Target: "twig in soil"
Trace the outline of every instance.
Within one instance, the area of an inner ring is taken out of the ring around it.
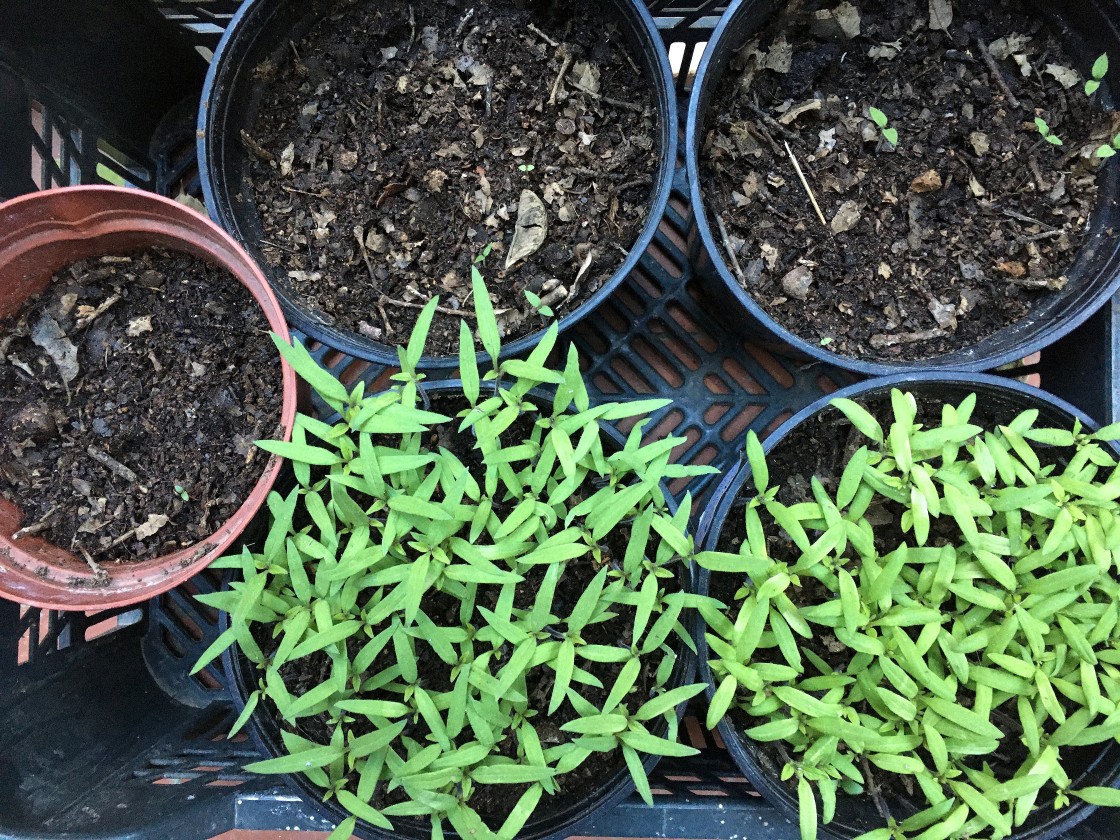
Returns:
[[[31,536],[44,530],[49,526],[50,522],[57,510],[57,505],[53,505],[38,521],[28,526],[19,529],[11,536],[14,541],[26,536]]]
[[[360,251],[372,281],[376,284],[378,281],[364,241],[364,232],[362,226],[359,225],[354,227],[353,232],[357,241]]]
[[[322,192],[317,193],[290,187],[282,186],[281,188],[285,191],[291,193],[296,193],[318,198],[326,198],[328,193]]]
[[[299,254],[299,251],[263,238],[259,240],[263,246],[271,247],[293,254]]]
[[[625,191],[629,188],[651,184],[652,180],[652,176],[643,176],[619,184],[615,189],[616,193],[620,193]]]
[[[143,493],[147,493],[148,489],[139,483],[139,478],[132,470],[112,457],[107,453],[91,445],[86,448],[88,455],[115,475],[135,485]]]
[[[1005,282],[1011,285],[1016,285],[1025,288],[1059,291],[1065,288],[1068,283],[1068,279],[1063,277],[1055,279],[1013,278],[1003,278]]]
[[[458,23],[455,33],[455,37],[458,38],[461,34],[467,23],[471,20],[475,13],[475,8],[471,7],[464,15]]]
[[[720,214],[716,214],[716,220],[725,249],[731,263],[734,272],[740,284],[746,287],[747,283],[745,276],[738,261],[734,248],[732,246],[726,226]]]
[[[554,40],[535,25],[531,23],[527,24],[528,29],[533,32],[553,47],[558,48],[560,47],[560,43]]]
[[[560,50],[564,57],[561,68],[552,86],[549,101],[550,106],[555,105],[560,85],[566,74],[574,59],[562,46]]]
[[[1049,231],[1057,231],[1058,229],[1040,220],[1017,212],[1009,209],[1001,209],[1002,214],[1009,217],[1025,223],[1035,224]]]
[[[986,65],[993,80],[1004,94],[1007,101],[1010,106],[1017,109],[1021,107],[1018,100],[1008,85],[1006,80],[997,64],[982,39],[977,38],[976,43],[981,57]]]
[[[1056,229],[1042,232],[1037,234],[1020,236],[1015,239],[1015,243],[1019,245],[1023,245],[1028,243],[1061,236],[1063,231]]]
[[[785,148],[800,180],[804,188],[808,195],[821,223],[826,229],[829,228],[828,223],[808,182],[799,163],[788,142],[785,142]]]
[[[749,110],[753,113],[767,125],[774,129],[784,139],[793,139],[797,137],[796,133],[792,132],[780,123],[762,108],[754,102],[748,101],[746,104]]]
[[[379,305],[386,304],[414,309],[423,309],[426,304],[419,304],[395,299],[382,295],[379,301]],[[447,307],[437,306],[435,311],[443,314],[454,315],[470,318],[477,318],[476,313],[472,311],[454,309]]]
[[[890,820],[890,814],[881,796],[880,789],[872,773],[866,756],[861,755],[860,759],[864,777],[869,791],[876,806],[878,812],[884,821]]]
[[[386,335],[391,335],[395,332],[381,301],[379,300],[375,305],[381,317]]]
[[[121,300],[121,294],[115,293],[102,302],[94,311],[83,317],[77,319],[73,333],[86,328],[111,307]]]
[[[566,82],[576,89],[589,96],[600,101],[622,108],[636,112],[641,113],[645,110],[643,106],[633,103],[617,99],[600,94],[589,89],[577,82],[567,78]]]
[[[99,585],[108,585],[110,578],[109,574],[95,561],[84,547],[78,546],[79,551],[95,575],[96,580]]]
[[[247,149],[260,159],[268,162],[275,163],[276,159],[274,155],[264,148],[256,141],[242,128],[240,134],[243,143]]]
[[[414,12],[412,5],[409,3],[409,13],[410,35],[408,46],[410,48],[415,40],[416,26]]]
[[[1040,192],[1048,193],[1052,188],[1052,185],[1045,179],[1041,172],[1037,159],[1033,156],[1028,158],[1028,164],[1036,185]]]

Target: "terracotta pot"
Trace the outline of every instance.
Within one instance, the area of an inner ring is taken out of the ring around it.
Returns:
[[[263,275],[245,251],[213,222],[183,205],[140,190],[112,187],[72,187],[34,193],[0,205],[0,320],[15,314],[29,297],[43,292],[57,271],[78,260],[154,247],[189,253],[232,273],[254,296],[274,332],[290,340],[282,312]],[[137,563],[107,564],[108,585],[95,583],[95,574],[82,559],[35,536],[12,539],[24,516],[17,504],[0,496],[0,597],[40,607],[61,610],[98,610],[138,603],[169,590],[202,570],[229,547],[263,504],[281,466],[280,458],[270,458],[252,492],[232,518],[201,542],[178,552]],[[296,409],[296,383],[293,371],[282,362],[283,396],[281,419],[285,439],[290,435]]]

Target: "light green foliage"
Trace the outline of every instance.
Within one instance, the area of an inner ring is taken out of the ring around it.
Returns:
[[[1091,79],[1085,83],[1084,89],[1087,96],[1091,96],[1099,90],[1101,84],[1108,72],[1109,66],[1109,58],[1107,54],[1102,54],[1095,61],[1091,71]]]
[[[977,399],[943,407],[941,424],[929,429],[918,424],[915,398],[894,390],[889,429],[853,401],[833,401],[863,440],[832,487],[812,479],[812,501],[783,506],[764,468],[758,442],[747,441],[756,494],[746,509],[746,536],[739,553],[703,552],[695,555],[699,565],[743,579],[733,614],[703,606],[717,690],[708,723],[712,726],[732,707],[758,720],[745,734],[759,742],[781,741],[791,758],[783,774],[797,781],[804,839],[812,838],[819,820],[830,821],[838,791],[868,796],[870,771],[882,784],[884,774],[901,775],[929,807],[903,822],[870,832],[866,840],[1006,837],[1044,802],[1066,807],[1074,796],[1097,804],[1120,804],[1120,793],[1102,788],[1074,790],[1061,762],[1066,748],[1107,743],[1120,736],[1120,475],[1113,451],[1100,442],[1120,438],[1120,423],[1097,432],[1036,427],[1038,411],[1026,411],[1004,426],[989,430],[970,423]],[[1026,756],[1020,766],[994,773],[997,753]]]
[[[889,126],[889,120],[887,116],[883,111],[873,106],[869,108],[869,116],[881,132],[882,137],[893,146],[897,146],[899,139],[899,135],[897,129]]]
[[[1110,143],[1101,145],[1096,152],[1096,156],[1105,159],[1113,157],[1120,151],[1120,134],[1117,134]]]
[[[1036,117],[1034,121],[1038,131],[1045,140],[1052,145],[1057,146],[1062,146],[1063,142],[1061,138],[1052,132],[1048,123],[1040,117]]]
[[[391,391],[364,397],[362,384],[350,392],[317,366],[302,346],[276,342],[288,362],[342,417],[331,424],[300,415],[290,442],[261,442],[262,448],[292,460],[298,485],[285,495],[270,494],[271,527],[260,551],[218,561],[242,573],[231,589],[200,600],[230,614],[230,629],[205,653],[196,670],[234,642],[259,671],[241,726],[263,698],[281,721],[287,753],[246,768],[262,773],[303,773],[356,817],[388,829],[394,816],[430,816],[434,838],[443,836],[444,823],[463,837],[514,837],[544,795],[556,793],[560,779],[595,753],[617,753],[648,801],[650,789],[640,762],[645,754],[686,755],[696,751],[676,743],[678,706],[702,690],[701,685],[669,686],[678,651],[692,642],[681,623],[682,612],[700,602],[677,583],[694,546],[686,533],[689,503],[670,515],[661,481],[713,471],[669,463],[677,438],[642,445],[640,422],[623,446],[611,446],[600,424],[645,414],[665,401],[591,405],[572,347],[561,369],[546,362],[558,339],[554,324],[530,356],[479,371],[470,330],[460,333],[464,409],[453,419],[428,408],[416,369],[436,300],[422,312]],[[502,826],[486,827],[470,804],[479,785],[528,786]],[[477,268],[473,295],[480,339],[493,359],[499,358],[498,327]],[[309,656],[321,675],[318,683],[294,695],[281,679],[286,667]],[[312,716],[327,722],[331,737],[317,743],[300,734],[299,724]],[[538,385],[555,388],[555,397],[531,396]],[[609,636],[599,625],[613,619]],[[337,832],[349,837],[349,820]]]

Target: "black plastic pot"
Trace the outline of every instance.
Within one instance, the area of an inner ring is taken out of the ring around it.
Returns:
[[[1088,431],[1100,426],[1072,405],[1044,391],[1010,379],[984,374],[930,372],[921,374],[900,374],[856,384],[819,399],[781,425],[762,445],[767,454],[795,429],[825,411],[833,398],[846,397],[857,401],[878,397],[888,397],[892,387],[907,390],[916,395],[958,403],[972,392],[996,415],[1009,419],[1031,407],[1040,411],[1040,425],[1070,428],[1076,417]],[[760,746],[744,736],[727,716],[717,727],[736,766],[764,797],[796,823],[798,811],[797,794],[778,779],[778,771]],[[818,828],[819,837],[835,840],[849,840],[885,824],[869,797],[838,796],[835,820]],[[1043,802],[1011,840],[1049,840],[1067,832],[1091,815],[1097,807],[1073,798],[1069,806],[1057,812]],[[696,541],[706,550],[715,550],[724,524],[736,500],[751,494],[745,487],[751,472],[744,456],[738,470],[728,474],[717,491],[713,513],[706,525],[702,524]],[[1120,743],[1112,741],[1096,752],[1083,748],[1077,755],[1093,755],[1082,763],[1067,766],[1074,790],[1086,786],[1120,786]],[[701,680],[706,681],[709,701],[715,692],[707,642],[702,627],[696,636]],[[914,807],[886,800],[894,816],[900,821],[914,812]],[[698,593],[708,595],[711,576],[709,570],[701,570],[698,576]]]
[[[286,61],[291,42],[305,35],[337,0],[247,0],[233,17],[214,55],[203,90],[197,128],[197,150],[202,191],[210,214],[260,261],[279,301],[294,328],[348,355],[388,366],[398,365],[397,348],[332,325],[292,293],[286,276],[267,267],[260,255],[261,221],[246,181],[246,161],[240,131],[252,125],[259,107],[261,89],[252,72],[264,60]],[[623,263],[606,283],[576,308],[558,320],[562,332],[587,317],[627,277],[649,245],[667,206],[676,162],[678,119],[669,58],[653,20],[642,0],[606,0],[614,11],[629,45],[650,86],[658,109],[660,161],[654,179],[646,222]],[[517,356],[534,347],[543,331],[538,331],[503,345],[502,358]],[[422,370],[452,370],[458,367],[458,356],[424,356],[417,367]]]
[[[842,355],[802,338],[772,318],[741,286],[727,265],[713,231],[713,221],[705,204],[698,157],[710,118],[710,110],[721,106],[711,100],[736,50],[753,38],[776,10],[785,6],[783,0],[735,0],[721,19],[700,63],[688,107],[685,150],[691,200],[697,231],[691,239],[691,257],[698,278],[711,302],[710,311],[722,313],[726,322],[757,339],[771,350],[819,361],[869,375],[883,375],[918,369],[989,370],[1020,360],[1060,339],[1085,321],[1120,290],[1120,240],[1113,234],[1120,222],[1120,165],[1103,166],[1099,180],[1101,196],[1090,221],[1086,241],[1069,271],[1067,287],[1033,309],[1023,320],[1007,327],[975,345],[935,357],[911,361],[880,361]],[[1080,68],[1087,70],[1099,54],[1120,55],[1120,4],[1115,0],[1067,0],[1059,4],[1027,0],[1053,27]],[[1116,92],[1102,87],[1098,94],[1104,107],[1118,107]]]
[[[615,774],[587,792],[585,798],[559,811],[531,819],[518,837],[522,840],[555,840],[577,834],[572,828],[624,799],[635,789],[629,772],[624,765]],[[257,686],[255,666],[244,657],[236,645],[226,649],[222,657],[222,664],[237,714],[242,711],[249,695]],[[428,840],[431,833],[428,819],[396,817],[392,821],[396,832],[389,832],[358,819],[354,835],[365,840],[397,840],[401,837]],[[259,704],[249,719],[248,730],[253,740],[268,757],[285,754],[280,725],[263,704]],[[332,827],[351,815],[334,800],[323,802],[321,790],[302,774],[289,774],[282,778]],[[696,655],[686,647],[680,650],[668,686],[669,690],[696,680]],[[462,383],[456,379],[438,382],[422,383],[420,387],[430,395],[453,395],[462,393]],[[610,424],[602,423],[601,427],[621,449],[626,438]],[[693,636],[697,636],[695,618],[692,609],[682,614],[682,622]],[[678,577],[682,589],[691,589],[691,570],[682,568]],[[660,756],[648,755],[642,760],[647,776],[659,760]],[[287,468],[279,480],[281,488],[293,486],[294,477]],[[229,614],[219,612],[219,631],[224,632],[229,627]],[[263,519],[265,512],[253,532],[264,536],[267,532]],[[549,403],[552,396],[542,390],[532,394]],[[677,709],[678,721],[683,717],[685,704]],[[444,834],[450,838],[459,836],[448,828]],[[670,510],[675,510],[676,504],[666,495]],[[234,573],[230,571],[224,580],[227,587]],[[667,732],[654,728],[654,734],[663,737]],[[540,804],[547,805],[549,797],[543,797]]]

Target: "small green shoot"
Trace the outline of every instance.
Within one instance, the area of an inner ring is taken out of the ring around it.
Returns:
[[[189,501],[189,495],[187,491],[179,484],[175,484],[174,489],[175,493],[184,501]]]
[[[1107,159],[1115,156],[1120,150],[1120,134],[1118,134],[1112,139],[1111,143],[1102,145],[1096,152],[1096,156],[1103,159]]]
[[[522,164],[518,166],[518,171],[525,173],[532,172],[535,168],[535,164]]]
[[[1056,146],[1062,146],[1063,142],[1061,138],[1052,132],[1048,123],[1040,117],[1036,117],[1034,122],[1041,136],[1050,144]]]
[[[1109,69],[1109,58],[1106,52],[1098,57],[1093,66],[1091,72],[1092,78],[1085,83],[1084,89],[1087,96],[1091,96],[1097,92]]]
[[[869,115],[871,119],[880,130],[882,137],[893,147],[898,145],[899,137],[897,129],[889,126],[889,119],[883,111],[873,106],[869,108]]]
[[[552,317],[554,313],[550,306],[544,305],[540,296],[526,289],[524,293],[526,298],[535,311],[547,318]]]

